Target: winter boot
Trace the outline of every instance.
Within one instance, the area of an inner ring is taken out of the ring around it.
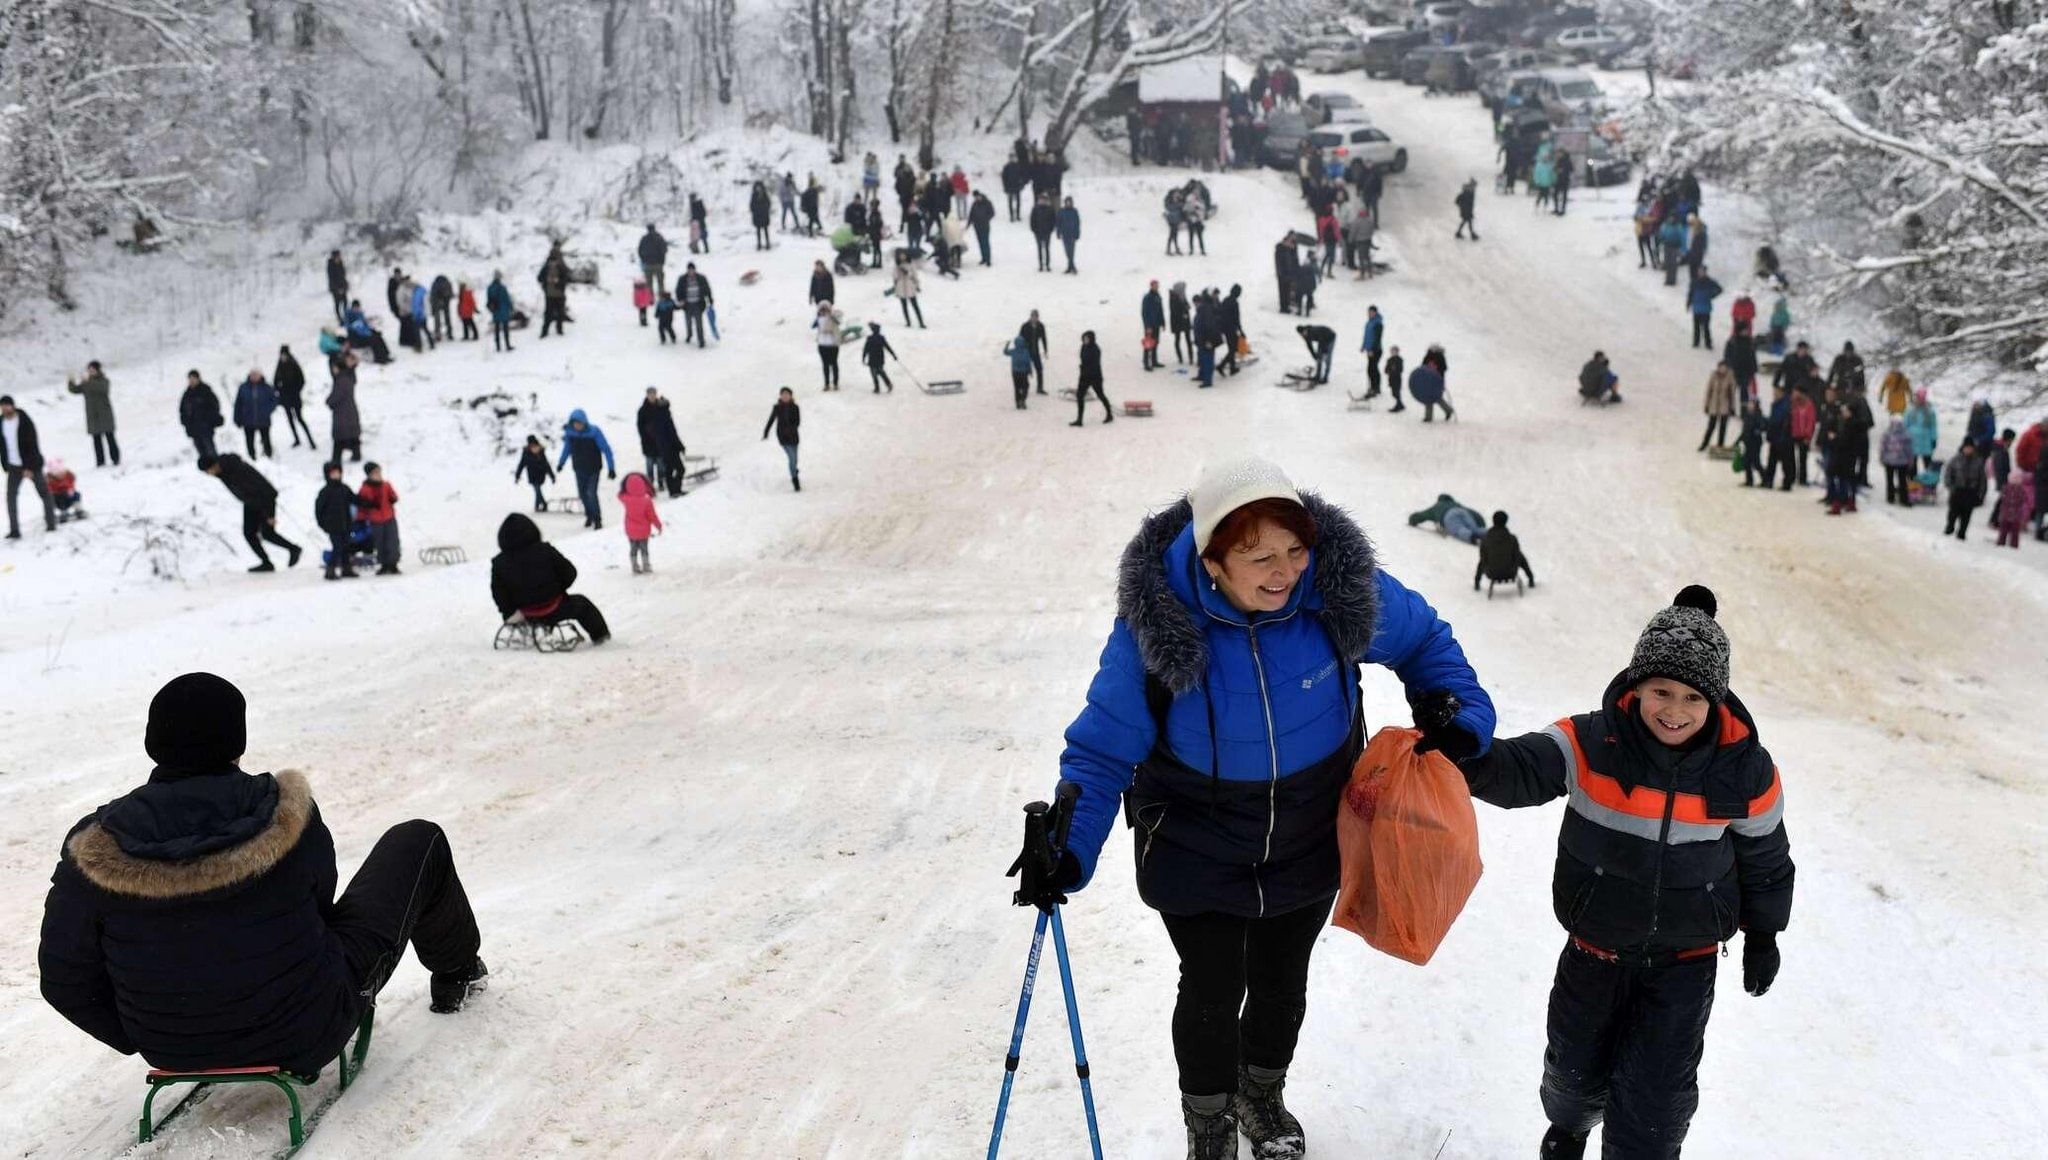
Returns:
[[[1241,1064],[1238,1073],[1238,1088],[1231,1101],[1231,1108],[1240,1129],[1252,1146],[1252,1155],[1259,1160],[1295,1160],[1306,1155],[1304,1135],[1300,1122],[1285,1108],[1282,1096],[1285,1080],[1285,1070],[1254,1069]]]
[[[1187,1160],[1237,1160],[1237,1123],[1228,1108],[1229,1097],[1223,1095],[1200,1097],[1182,1096],[1183,1114],[1187,1132]],[[1217,1105],[1213,1111],[1207,1109],[1210,1104]]]
[[[488,972],[482,960],[478,957],[468,968],[452,972],[435,972],[430,979],[431,1011],[437,1013],[453,1013],[460,1010],[470,995],[485,989]]]
[[[1575,1133],[1553,1124],[1548,1130],[1540,1145],[1539,1156],[1542,1160],[1583,1160],[1589,1133],[1581,1132]]]
[[[301,558],[304,550],[299,546],[295,545],[288,548],[287,567],[295,567]]]
[[[252,573],[271,573],[276,571],[274,564],[267,559],[257,565],[246,570]]]

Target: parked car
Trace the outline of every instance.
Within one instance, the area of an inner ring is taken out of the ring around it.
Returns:
[[[1405,85],[1425,85],[1429,67],[1438,56],[1453,51],[1448,45],[1426,44],[1411,50],[1402,57],[1399,78]]]
[[[1368,77],[1399,77],[1401,73],[1401,62],[1408,52],[1431,41],[1427,30],[1410,29],[1388,32],[1365,40],[1363,69]]]
[[[1425,73],[1425,83],[1433,90],[1449,93],[1467,92],[1476,86],[1476,72],[1473,61],[1491,47],[1467,44],[1452,46],[1432,57]]]
[[[1534,88],[1537,101],[1554,124],[1561,125],[1598,118],[1606,112],[1605,95],[1596,82],[1577,69],[1552,69],[1542,71]]]
[[[1587,186],[1597,187],[1627,184],[1631,180],[1632,168],[1629,159],[1616,147],[1603,138],[1595,136],[1590,139],[1588,151],[1584,161],[1583,183]]]
[[[1434,31],[1456,28],[1466,15],[1467,5],[1457,0],[1442,0],[1442,2],[1430,3],[1421,9],[1420,18],[1427,29]]]
[[[1632,37],[1625,31],[1602,25],[1580,25],[1563,29],[1553,36],[1551,44],[1559,52],[1581,62],[1605,60],[1617,54],[1631,42]]]
[[[1407,151],[1392,141],[1385,133],[1368,123],[1339,122],[1310,132],[1308,139],[1325,165],[1347,166],[1352,158],[1362,159],[1369,166],[1392,172],[1404,172],[1408,163]]]
[[[1311,72],[1327,74],[1345,72],[1361,68],[1364,62],[1364,45],[1354,38],[1348,38],[1341,47],[1321,47],[1311,50],[1304,59],[1304,65]]]
[[[1269,114],[1266,123],[1266,135],[1261,147],[1261,160],[1268,167],[1289,170],[1295,169],[1301,144],[1311,131],[1305,115],[1296,112],[1277,110]]]
[[[1318,91],[1307,96],[1302,104],[1313,125],[1321,125],[1337,118],[1340,110],[1360,109],[1359,101],[1348,93],[1332,91]]]
[[[1564,61],[1547,50],[1523,48],[1507,48],[1481,56],[1473,62],[1476,75],[1475,85],[1482,100],[1489,108],[1506,94],[1505,79],[1518,71],[1536,70],[1563,65]]]

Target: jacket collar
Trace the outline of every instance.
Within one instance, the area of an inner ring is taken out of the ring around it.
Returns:
[[[1201,683],[1210,661],[1204,626],[1212,617],[1241,625],[1249,620],[1201,582],[1193,542],[1191,505],[1184,499],[1165,510],[1147,516],[1123,553],[1118,579],[1118,616],[1130,627],[1146,670],[1178,696]],[[1378,615],[1377,559],[1369,539],[1347,513],[1314,493],[1302,492],[1302,499],[1318,526],[1318,542],[1308,568],[1286,608],[1271,619],[1304,612],[1317,618],[1345,661],[1360,662],[1369,650]]]

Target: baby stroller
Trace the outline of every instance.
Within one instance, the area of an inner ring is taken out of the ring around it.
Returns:
[[[841,225],[830,237],[830,243],[835,253],[833,268],[835,274],[841,276],[862,274],[867,270],[864,239],[853,231],[850,226]]]
[[[355,568],[373,568],[377,566],[374,543],[368,521],[359,519],[352,522],[348,542],[349,566]],[[334,559],[334,551],[330,548],[322,551],[321,555],[323,566],[330,569],[342,566],[341,562]]]

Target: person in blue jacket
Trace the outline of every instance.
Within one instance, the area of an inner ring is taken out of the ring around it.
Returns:
[[[1132,831],[1139,897],[1160,913],[1181,961],[1172,1033],[1191,1157],[1234,1158],[1240,1129],[1261,1157],[1300,1156],[1302,1128],[1284,1106],[1281,1092],[1303,1017],[1309,957],[1338,890],[1337,806],[1367,730],[1360,693],[1360,664],[1383,664],[1399,675],[1425,738],[1420,747],[1440,749],[1455,760],[1481,755],[1492,738],[1495,710],[1449,628],[1424,599],[1378,567],[1372,544],[1346,511],[1310,492],[1300,492],[1274,463],[1251,457],[1209,465],[1183,501],[1146,519],[1121,557],[1117,615],[1081,712],[1066,732],[1060,775],[1082,786],[1054,890],[1079,890],[1091,880],[1119,809]]]
[[[426,349],[434,349],[437,345],[430,319],[430,302],[428,289],[425,285],[414,283],[409,308],[409,312]]]
[[[1721,285],[1707,274],[1706,267],[1700,266],[1689,283],[1687,295],[1687,304],[1692,317],[1692,344],[1694,348],[1713,349],[1714,345],[1711,335],[1711,320],[1715,301],[1722,289]]]
[[[598,497],[598,470],[601,463],[609,479],[617,480],[613,453],[602,429],[589,422],[583,409],[572,410],[568,423],[563,427],[563,445],[556,469],[572,464],[579,496],[586,515],[585,528],[602,528],[602,513]]]
[[[252,460],[258,457],[258,443],[263,457],[274,457],[271,436],[271,424],[277,404],[277,392],[258,369],[251,369],[245,381],[238,388],[232,410],[234,424],[244,432],[247,457]]]
[[[1004,345],[1003,352],[1008,358],[1012,375],[1016,409],[1027,409],[1027,401],[1031,390],[1033,362],[1031,340],[1027,334],[1021,331],[1018,335]]]
[[[1365,397],[1369,399],[1377,396],[1381,389],[1381,362],[1384,334],[1384,320],[1376,305],[1369,305],[1362,338],[1361,352],[1368,355],[1367,371],[1368,375],[1368,388]]]
[[[1675,212],[1666,217],[1658,229],[1659,247],[1664,259],[1665,286],[1676,285],[1676,276],[1688,244],[1689,235],[1684,217]]]
[[[502,272],[494,271],[493,278],[486,290],[486,304],[492,323],[494,350],[509,351],[513,349],[510,332],[510,326],[514,312],[513,300],[502,280]]]
[[[1066,274],[1078,273],[1074,263],[1075,249],[1081,233],[1081,219],[1071,197],[1066,197],[1055,218],[1055,231],[1061,242],[1067,262]]]

